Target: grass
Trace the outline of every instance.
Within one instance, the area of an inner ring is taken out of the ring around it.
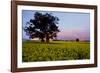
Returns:
[[[48,44],[39,42],[40,41],[24,41],[23,44],[22,54],[22,58],[23,62],[32,62],[36,61],[34,62],[39,61],[51,61],[66,60],[76,60],[85,59],[89,59],[90,57],[90,43],[88,42],[76,42],[60,41],[53,41]]]

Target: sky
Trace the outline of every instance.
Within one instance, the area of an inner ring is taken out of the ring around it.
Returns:
[[[58,22],[60,23],[56,25],[60,26],[59,27],[60,32],[57,34],[57,39],[62,40],[76,40],[74,39],[79,38],[81,40],[90,40],[90,14],[89,13],[85,13],[71,12],[60,12],[56,11],[58,12],[47,11],[37,11],[42,13],[44,14],[45,13],[52,13],[53,16],[57,16],[60,20]],[[26,24],[29,20],[30,22],[30,19],[34,19],[34,13],[37,12],[36,10],[22,10],[22,24],[24,28]],[[25,39],[29,39],[29,38],[24,31],[23,29],[23,37],[21,38]]]

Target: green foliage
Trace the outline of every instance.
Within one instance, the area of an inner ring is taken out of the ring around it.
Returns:
[[[48,44],[44,43],[42,43],[38,41],[34,42],[36,41],[24,41],[23,44],[22,54],[22,58],[23,62],[27,62],[40,61],[51,61],[66,60],[76,60],[85,59],[89,59],[90,57],[90,43],[88,42],[73,42],[57,41],[52,41],[52,42]]]
[[[48,43],[50,38],[52,39],[53,38],[57,37],[57,33],[59,32],[58,25],[57,26],[59,19],[59,18],[50,13],[47,13],[35,12],[34,17],[34,19],[29,19],[31,20],[27,22],[25,27],[24,28],[25,33],[26,31],[26,35],[30,36],[28,37],[32,39],[33,38],[37,38],[41,39],[42,43],[43,42],[45,41],[44,38],[46,38],[46,41]]]

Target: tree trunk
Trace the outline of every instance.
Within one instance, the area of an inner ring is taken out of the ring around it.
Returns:
[[[41,42],[45,42],[44,38],[41,38]]]
[[[49,36],[50,35],[46,34],[46,43],[49,43]]]

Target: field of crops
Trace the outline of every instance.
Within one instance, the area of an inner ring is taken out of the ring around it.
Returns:
[[[85,59],[89,59],[90,57],[90,43],[88,42],[76,42],[60,41],[53,41],[48,44],[39,42],[40,41],[24,41],[23,44],[22,54],[22,58],[23,62],[31,62],[36,61],[34,62],[41,61],[51,61],[66,60],[76,60]]]

